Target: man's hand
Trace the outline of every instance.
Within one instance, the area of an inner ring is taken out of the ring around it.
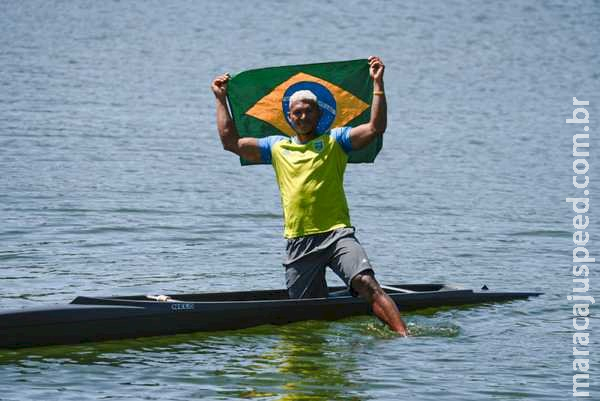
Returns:
[[[381,84],[383,83],[383,76],[385,67],[383,63],[380,58],[375,56],[370,56],[368,60],[370,68],[370,76],[376,83]]]
[[[249,161],[254,162],[261,162],[261,155],[257,138],[240,138],[232,118],[228,109],[226,99],[228,82],[230,78],[230,74],[224,74],[216,77],[212,82],[211,88],[216,98],[217,124],[217,128],[221,142],[225,150],[232,152]]]
[[[215,96],[219,99],[225,99],[227,92],[227,87],[230,76],[228,73],[218,76],[212,81],[211,88]]]
[[[384,89],[383,76],[385,67],[380,58],[375,56],[368,57],[370,76],[373,80],[373,95],[371,107],[371,116],[369,122],[352,128],[349,134],[353,150],[362,149],[370,143],[378,136],[385,132],[387,125],[387,106]]]

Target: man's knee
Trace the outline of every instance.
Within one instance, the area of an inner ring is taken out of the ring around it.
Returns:
[[[374,277],[372,271],[366,271],[368,272],[361,273],[355,276],[352,281],[352,288],[360,295],[364,297],[370,298],[384,292],[377,281]]]

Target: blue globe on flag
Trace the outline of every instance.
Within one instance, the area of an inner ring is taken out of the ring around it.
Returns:
[[[316,82],[302,81],[293,84],[287,88],[282,99],[282,110],[289,125],[293,126],[289,117],[289,98],[296,92],[302,90],[309,90],[317,96],[318,102],[321,112],[321,116],[317,125],[316,131],[321,134],[327,132],[330,128],[336,117],[336,100],[332,93],[324,86]]]

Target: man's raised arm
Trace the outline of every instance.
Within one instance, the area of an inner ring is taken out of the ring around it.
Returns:
[[[370,56],[368,60],[370,67],[370,75],[373,80],[373,98],[371,108],[371,116],[369,122],[352,128],[349,135],[354,150],[360,149],[368,145],[374,139],[385,132],[387,125],[387,107],[383,81],[383,75],[385,67],[379,57]]]
[[[258,146],[258,139],[254,138],[240,138],[228,108],[226,99],[229,76],[228,73],[215,78],[212,83],[211,88],[216,97],[217,125],[218,132],[224,149],[228,151],[232,152],[245,159],[252,162],[261,162],[261,157],[260,150]]]

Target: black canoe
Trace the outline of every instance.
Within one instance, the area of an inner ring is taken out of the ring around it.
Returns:
[[[170,295],[170,301],[157,301],[144,296],[104,297],[77,297],[70,304],[50,307],[4,311],[0,313],[0,348],[19,348],[37,346],[80,343],[87,342],[208,331],[240,329],[267,324],[277,325],[306,320],[333,320],[353,316],[370,314],[371,310],[366,301],[350,296],[344,287],[331,287],[329,298],[299,299],[288,299],[286,290],[278,290]],[[487,289],[476,291],[451,287],[441,284],[405,284],[385,288],[402,312],[427,308],[510,301],[540,295],[534,292],[494,292]]]

